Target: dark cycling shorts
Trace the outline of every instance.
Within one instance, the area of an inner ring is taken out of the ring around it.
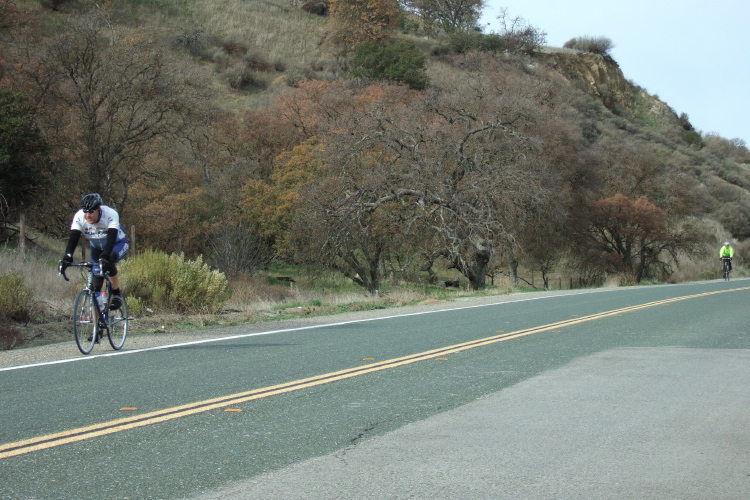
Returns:
[[[129,249],[129,240],[125,238],[115,243],[109,261],[110,264],[114,264],[124,258]],[[91,253],[90,262],[97,263],[99,259],[99,257],[103,250],[92,246],[90,247]]]

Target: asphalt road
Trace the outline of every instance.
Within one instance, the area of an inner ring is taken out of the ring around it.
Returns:
[[[222,340],[0,371],[0,498],[431,498],[746,498],[750,489],[750,439],[747,410],[750,399],[750,333],[748,307],[750,280],[630,288],[553,296],[531,294],[520,300],[478,304],[452,304],[450,310],[387,311],[383,317],[235,335]]]

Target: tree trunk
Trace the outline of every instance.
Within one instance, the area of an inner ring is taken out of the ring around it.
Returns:
[[[513,250],[512,244],[508,244],[507,250],[508,252],[509,268],[509,272],[512,285],[515,288],[518,284],[518,261]]]
[[[487,269],[491,256],[491,251],[483,246],[479,246],[475,251],[473,257],[473,261],[467,265],[463,272],[463,273],[469,280],[470,285],[473,290],[482,290],[486,288],[486,277]]]
[[[486,288],[486,272],[489,259],[476,259],[473,266],[473,271],[469,279],[472,289],[477,290],[482,290]]]

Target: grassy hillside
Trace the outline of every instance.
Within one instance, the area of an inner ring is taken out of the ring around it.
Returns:
[[[88,0],[15,0],[19,10],[30,12],[30,23],[41,26],[41,33],[51,36],[60,31],[64,19],[81,15],[101,5],[110,9],[114,28],[134,38],[141,37],[167,48],[183,77],[204,87],[216,107],[234,112],[265,107],[304,79],[330,81],[347,76],[348,60],[335,53],[326,41],[328,18],[304,12],[301,0],[135,0],[99,3]],[[539,64],[552,68],[592,99],[577,98],[571,104],[582,116],[575,125],[583,129],[585,137],[593,143],[597,137],[623,135],[621,140],[657,149],[674,171],[688,175],[698,184],[703,214],[725,226],[726,233],[742,240],[750,234],[750,168],[750,154],[745,146],[714,136],[701,137],[684,117],[678,117],[669,106],[628,81],[615,62],[606,57],[568,50],[549,48],[546,52],[524,62],[530,71]],[[449,62],[450,40],[446,35],[430,38],[398,34],[413,41],[427,56],[427,73],[434,81],[461,70]],[[41,5],[56,5],[57,11]]]

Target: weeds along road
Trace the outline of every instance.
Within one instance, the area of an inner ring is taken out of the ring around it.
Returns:
[[[0,370],[0,498],[573,498],[744,498],[750,484],[750,325],[750,280],[735,280],[577,292],[557,295],[533,294],[448,304],[446,310],[419,308],[384,310],[381,317],[329,318],[330,323],[278,329],[269,324],[214,340],[123,353]]]

